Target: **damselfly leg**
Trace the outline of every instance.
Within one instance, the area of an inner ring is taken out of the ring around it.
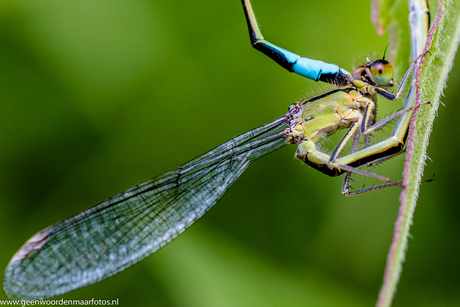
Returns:
[[[377,96],[382,96],[389,100],[394,101],[400,97],[417,64],[421,53],[415,54],[414,61],[407,70],[395,94],[391,93],[389,89],[394,85],[393,78],[393,67],[385,58],[374,61],[369,61],[365,64],[356,68],[352,75],[335,65],[313,60],[296,55],[265,40],[262,35],[259,28],[249,0],[242,0],[252,46],[267,55],[289,71],[293,72],[316,81],[322,81],[342,86],[336,90],[301,101],[294,107],[290,107],[291,121],[291,134],[287,137],[298,146],[296,156],[309,165],[330,176],[336,176],[346,172],[342,192],[347,195],[354,195],[369,191],[400,184],[399,182],[370,172],[361,170],[356,167],[381,159],[388,159],[404,149],[409,123],[409,119],[415,106],[410,103],[411,95],[407,99],[403,109],[376,123],[375,119]],[[349,192],[350,172],[390,183],[368,189],[363,189],[353,192]],[[317,149],[317,144],[341,128],[349,130],[335,148],[331,155],[322,152]],[[371,146],[369,135],[399,117],[399,120],[393,133],[390,137]],[[417,19],[417,24],[426,24],[427,11],[411,13],[412,19]],[[418,25],[412,32],[412,40],[418,43],[422,31]],[[339,157],[344,147],[353,138],[351,152],[347,155]],[[359,141],[362,135],[364,139],[362,149],[359,151]]]

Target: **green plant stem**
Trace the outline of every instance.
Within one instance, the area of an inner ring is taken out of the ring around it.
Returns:
[[[400,276],[405,255],[409,233],[417,200],[426,156],[426,152],[433,123],[439,104],[439,100],[446,83],[448,72],[450,71],[460,38],[460,15],[459,6],[452,0],[439,1],[439,11],[429,33],[426,47],[430,52],[427,56],[425,62],[417,72],[420,92],[417,89],[417,105],[421,101],[431,101],[431,107],[415,111],[412,119],[407,148],[406,160],[403,179],[404,186],[400,199],[401,204],[385,271],[384,280],[378,299],[377,306],[382,307],[391,305]]]

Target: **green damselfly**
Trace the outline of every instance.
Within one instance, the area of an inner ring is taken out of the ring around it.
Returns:
[[[287,69],[317,81],[319,80],[339,85],[338,89],[299,102],[291,106],[287,114],[267,124],[236,137],[176,169],[156,177],[104,201],[87,210],[37,233],[16,253],[6,270],[3,287],[9,297],[45,298],[59,295],[98,281],[117,273],[148,256],[168,243],[190,226],[213,206],[252,162],[290,143],[297,144],[296,156],[306,163],[324,173],[334,176],[346,173],[343,192],[350,195],[348,190],[350,174],[355,173],[385,181],[385,185],[353,192],[357,193],[400,184],[395,181],[358,169],[359,165],[376,162],[398,153],[402,150],[409,123],[410,111],[413,106],[409,95],[404,109],[375,124],[375,96],[379,95],[394,101],[402,93],[402,84],[395,95],[387,90],[392,84],[391,65],[385,59],[369,62],[357,68],[352,75],[337,66],[303,58],[299,61],[296,55],[263,40],[248,0],[242,0],[253,45]],[[317,149],[315,145],[339,129],[349,129],[345,136],[330,155]],[[370,146],[368,135],[401,115],[392,137]],[[339,156],[345,145],[352,142],[352,153]],[[414,65],[409,68],[402,83],[406,82],[416,63],[414,59]],[[359,140],[364,134],[364,147],[359,149]]]

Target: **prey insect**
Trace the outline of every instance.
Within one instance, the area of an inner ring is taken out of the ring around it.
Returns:
[[[376,97],[381,96],[389,100],[397,100],[417,61],[409,67],[396,93],[392,94],[388,89],[394,85],[392,65],[385,59],[369,62],[357,68],[351,74],[335,65],[300,57],[264,40],[257,25],[249,0],[242,0],[252,45],[269,56],[285,68],[316,81],[320,80],[338,85],[337,89],[301,101],[291,106],[288,113],[267,124],[236,137],[174,170],[165,173],[131,188],[71,217],[41,231],[28,240],[12,258],[5,272],[3,288],[9,298],[46,298],[56,296],[99,281],[117,273],[150,255],[178,236],[209,210],[224,194],[252,162],[288,144],[297,145],[296,157],[325,174],[334,177],[346,172],[343,193],[349,195],[401,184],[396,181],[359,169],[360,165],[388,157],[403,150],[407,127],[399,125],[390,138],[370,146],[369,135],[401,116],[407,116],[416,106],[407,106],[379,122],[375,121]],[[349,176],[352,172],[386,182],[381,186],[349,192]],[[331,154],[323,153],[317,145],[335,132],[344,129],[348,130]],[[351,142],[351,153],[340,156],[346,144]],[[359,139],[364,138],[363,146],[359,149]]]

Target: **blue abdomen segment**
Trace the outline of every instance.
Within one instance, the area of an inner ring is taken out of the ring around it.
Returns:
[[[324,62],[301,57],[298,55],[275,45],[265,40],[261,33],[249,0],[241,0],[247,23],[252,46],[272,59],[287,70],[316,81],[321,81],[331,83],[340,86],[352,84],[352,76],[345,70],[340,68],[336,65],[324,63]]]
[[[334,64],[329,64],[322,61],[309,59],[298,55],[275,45],[263,39],[261,40],[257,40],[253,43],[253,47],[270,57],[281,66],[290,71],[315,81],[321,81],[341,85],[345,85],[349,84],[351,77],[350,73]]]

